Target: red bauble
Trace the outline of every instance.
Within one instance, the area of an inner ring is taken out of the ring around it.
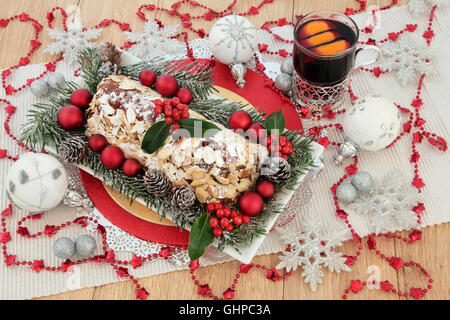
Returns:
[[[176,95],[180,100],[182,104],[188,104],[193,100],[193,96],[191,91],[187,88],[181,88],[177,91]]]
[[[66,105],[59,110],[57,114],[57,120],[61,127],[67,131],[74,131],[80,129],[84,122],[84,113],[82,109],[74,105]]]
[[[239,200],[239,207],[242,213],[243,213],[249,216],[255,216],[259,214],[262,210],[264,206],[263,198],[258,193],[254,192],[245,192],[247,193],[243,194]]]
[[[156,81],[156,88],[157,92],[163,96],[167,97],[171,97],[172,96],[177,92],[178,88],[178,84],[176,79],[172,76],[167,74],[162,74]]]
[[[139,79],[141,83],[143,85],[151,87],[154,83],[156,79],[156,74],[153,70],[149,69],[143,69],[139,74]]]
[[[82,108],[86,108],[88,106],[92,99],[92,95],[91,94],[88,90],[84,89],[78,89],[73,92],[70,97],[70,103],[74,105]]]
[[[122,150],[119,147],[115,146],[108,146],[102,150],[100,157],[101,161],[104,166],[109,169],[116,169],[120,167],[122,163],[124,158],[124,154]]]
[[[229,121],[229,127],[234,130],[238,130],[239,129],[244,130],[244,131],[248,129],[252,123],[252,120],[250,116],[247,112],[243,111],[236,111],[230,116]]]
[[[251,141],[256,142],[262,142],[264,138],[265,138],[267,134],[265,128],[262,124],[256,123],[250,126],[247,131],[247,135]]]
[[[273,196],[275,192],[275,188],[273,184],[270,182],[266,180],[261,180],[257,185],[256,191],[264,198],[269,198]]]
[[[136,176],[142,169],[142,166],[138,160],[129,158],[131,159],[127,159],[123,162],[122,167],[123,173],[128,176],[132,177]]]
[[[96,152],[101,152],[108,144],[107,140],[103,135],[99,134],[93,134],[88,140],[88,145],[90,148],[92,150]]]

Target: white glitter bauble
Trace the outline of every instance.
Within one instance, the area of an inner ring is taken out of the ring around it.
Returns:
[[[23,154],[11,167],[8,172],[5,180],[7,193],[8,197],[20,208],[30,212],[40,212],[47,211],[57,206],[63,198],[67,189],[68,183],[67,173],[62,164],[55,158],[49,155],[41,153],[30,153]]]
[[[257,32],[255,27],[248,19],[235,15],[229,15],[218,20],[212,27],[209,34],[208,45],[215,58],[226,65],[244,63],[250,60],[257,48]]]
[[[62,74],[55,72],[53,73],[51,73],[47,79],[48,84],[51,88],[55,88],[54,89],[63,87],[65,84],[65,78]]]
[[[372,95],[354,101],[345,114],[342,124],[345,135],[362,150],[371,151],[377,151],[384,148],[393,142],[400,132],[401,122],[401,117],[400,112],[391,99],[384,97]]]
[[[287,58],[281,63],[280,67],[280,71],[283,73],[288,74],[292,76],[294,71],[294,67],[292,58]]]
[[[30,89],[33,94],[37,96],[43,96],[48,94],[49,92],[49,86],[47,82],[45,80],[41,79],[37,79],[32,82],[30,86]]]
[[[291,90],[292,86],[292,77],[288,74],[284,73],[280,73],[276,78],[275,80],[275,84],[277,88],[281,91],[286,93],[287,92]]]
[[[65,237],[56,240],[53,245],[53,251],[55,256],[59,258],[66,259],[71,257],[75,252],[75,245],[72,239]]]
[[[372,189],[373,183],[373,179],[371,175],[367,172],[362,171],[358,171],[355,175],[353,175],[351,182],[354,187],[358,190],[362,192],[368,192]]]
[[[356,199],[357,195],[357,191],[355,187],[352,184],[348,183],[341,183],[336,190],[336,196],[338,200],[344,203],[351,203]]]
[[[77,254],[83,256],[83,257],[87,257],[93,254],[97,247],[96,241],[92,236],[88,235],[83,235],[78,237],[75,241],[75,250]]]

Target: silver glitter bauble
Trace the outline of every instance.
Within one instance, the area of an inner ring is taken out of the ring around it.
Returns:
[[[351,182],[354,187],[358,190],[362,192],[369,192],[371,189],[373,185],[373,180],[371,175],[367,172],[362,171],[358,171],[355,175],[353,175]]]
[[[64,87],[65,83],[65,79],[64,75],[60,74],[61,73],[53,72],[55,73],[51,73],[47,79],[47,82],[50,87],[54,89]]]
[[[45,80],[41,79],[37,79],[32,82],[30,86],[30,89],[33,94],[37,96],[43,96],[48,94],[49,92],[49,86],[47,82]]]
[[[352,184],[348,183],[343,183],[341,184],[340,184],[336,191],[336,196],[339,201],[345,203],[351,203],[356,199],[357,195],[357,191],[355,187]]]
[[[56,257],[64,259],[67,259],[74,255],[75,251],[75,245],[72,239],[65,237],[56,240],[53,245],[53,252]]]
[[[294,71],[294,69],[293,60],[288,58],[283,61],[280,66],[280,70],[281,72],[292,76]]]
[[[275,82],[276,87],[281,91],[286,93],[290,91],[292,87],[292,77],[289,75],[285,73],[281,73],[276,77]]]
[[[87,257],[93,254],[97,247],[97,245],[96,241],[92,236],[88,235],[82,235],[77,238],[75,242],[75,250],[77,254],[82,256]]]

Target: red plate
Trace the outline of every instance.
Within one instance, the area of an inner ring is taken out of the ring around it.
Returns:
[[[185,230],[181,231],[176,227],[157,224],[143,220],[129,213],[116,203],[109,195],[101,181],[84,171],[80,170],[83,183],[86,191],[96,207],[102,214],[106,218],[113,224],[127,232],[141,239],[169,245],[188,245],[189,232]],[[255,107],[259,107],[268,114],[283,109],[286,122],[286,128],[293,130],[298,130],[302,128],[300,120],[295,109],[288,103],[282,100],[278,94],[265,84],[263,77],[254,71],[248,70],[245,79],[247,83],[244,88],[238,88],[230,73],[229,67],[217,61],[214,72],[216,85],[225,88],[238,94],[248,101]]]

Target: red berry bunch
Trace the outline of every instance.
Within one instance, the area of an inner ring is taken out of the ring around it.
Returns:
[[[176,130],[180,128],[180,124],[176,123],[182,119],[186,119],[190,117],[189,110],[189,105],[181,103],[181,98],[175,97],[171,99],[166,99],[162,100],[158,99],[152,102],[155,104],[155,108],[154,112],[158,115],[161,114],[165,117],[165,122],[171,125],[172,129]]]
[[[273,154],[275,156],[285,158],[283,159],[288,160],[288,156],[292,154],[294,151],[291,142],[287,140],[287,138],[283,135],[279,137],[275,134],[271,134],[270,136],[265,138],[263,142],[264,145],[267,146],[269,153]]]
[[[221,203],[207,203],[207,209],[211,214],[212,216],[209,220],[209,224],[213,230],[213,235],[217,237],[222,236],[224,230],[231,231],[236,227],[242,224],[248,224],[250,221],[250,217],[247,215],[241,214],[237,211],[229,208],[224,208]]]

